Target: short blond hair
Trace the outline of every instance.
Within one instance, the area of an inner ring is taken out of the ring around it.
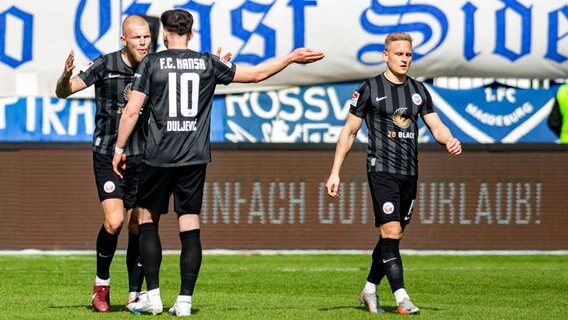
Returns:
[[[395,32],[390,34],[386,37],[384,50],[386,51],[391,43],[395,41],[407,41],[411,43],[412,45],[412,38],[408,33],[400,32]]]

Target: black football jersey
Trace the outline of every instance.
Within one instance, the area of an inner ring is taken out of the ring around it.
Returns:
[[[216,56],[187,49],[171,49],[148,55],[144,58],[136,72],[133,89],[144,93],[148,96],[146,100],[146,106],[148,114],[146,145],[144,160],[149,165],[159,167],[173,167],[200,164],[211,161],[210,150],[210,125],[212,104],[216,84],[229,84],[234,78],[236,67],[229,62],[222,61]]]
[[[420,82],[408,76],[403,84],[395,84],[389,81],[383,73],[366,81],[353,93],[350,112],[356,116],[364,119],[368,129],[368,148],[367,167],[368,171],[381,172],[414,176],[418,175],[418,117],[435,111],[430,94],[425,86]]]
[[[78,75],[84,82],[88,86],[95,85],[95,99],[96,103],[95,122],[95,129],[93,135],[93,141],[92,145],[93,151],[103,154],[114,154],[114,149],[116,141],[121,114],[129,98],[134,75],[134,71],[124,62],[121,56],[121,51],[116,51],[96,58],[85,71],[81,71]],[[126,155],[137,155],[142,154],[144,145],[143,134],[140,129],[143,121],[139,121],[125,149]]]

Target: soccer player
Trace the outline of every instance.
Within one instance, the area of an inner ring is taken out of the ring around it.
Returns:
[[[210,152],[210,121],[213,95],[217,84],[258,82],[270,77],[293,63],[303,64],[318,61],[324,57],[323,53],[304,48],[297,49],[286,56],[254,66],[237,66],[215,56],[190,50],[188,44],[192,37],[193,16],[182,8],[165,11],[161,16],[164,43],[168,50],[147,56],[139,66],[133,86],[133,92],[120,123],[113,164],[115,172],[119,175],[125,159],[123,150],[138,120],[141,108],[145,101],[149,114],[146,148],[143,159],[143,173],[140,180],[138,204],[141,210],[139,220],[141,254],[148,292],[140,296],[139,301],[127,305],[132,312],[158,314],[164,311],[159,286],[159,271],[162,255],[158,226],[160,215],[167,213],[170,195],[174,194],[174,209],[177,214],[181,244],[180,267],[181,287],[175,303],[168,313],[178,316],[191,315],[192,298],[202,259],[199,216],[201,208],[207,163],[211,161]]]
[[[399,314],[418,314],[421,310],[412,303],[405,289],[402,262],[399,250],[399,243],[402,238],[405,227],[410,221],[416,195],[418,172],[418,153],[417,149],[418,127],[418,116],[421,116],[437,142],[445,146],[450,154],[456,156],[461,154],[461,144],[441,121],[434,108],[430,94],[423,84],[407,75],[412,61],[412,38],[406,33],[394,33],[387,36],[382,56],[386,64],[386,71],[364,82],[354,93],[352,97],[350,112],[338,140],[331,172],[325,186],[329,195],[334,198],[338,197],[340,182],[340,170],[350,150],[364,119],[368,129],[367,173],[373,205],[376,226],[380,231],[379,238],[372,255],[372,262],[365,286],[360,295],[360,300],[371,313],[384,312],[379,303],[376,293],[377,286],[385,275],[394,294]]]
[[[110,308],[110,266],[117,247],[118,236],[125,220],[125,209],[126,207],[129,231],[126,261],[129,278],[129,289],[128,302],[135,301],[140,292],[143,280],[143,275],[139,257],[138,214],[136,207],[137,188],[144,141],[137,127],[125,150],[128,155],[128,168],[124,173],[126,179],[120,179],[113,173],[112,163],[119,119],[130,96],[131,86],[136,68],[146,54],[151,43],[151,35],[149,25],[142,16],[132,15],[123,20],[121,41],[123,46],[121,50],[100,56],[93,61],[87,69],[72,77],[74,67],[74,51],[70,52],[65,64],[64,70],[57,83],[56,94],[59,98],[65,98],[94,84],[96,105],[95,126],[92,145],[94,174],[103,213],[103,224],[98,234],[96,244],[96,275],[93,288],[92,305],[95,311],[108,312]]]

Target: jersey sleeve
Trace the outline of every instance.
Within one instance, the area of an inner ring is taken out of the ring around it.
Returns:
[[[350,113],[360,118],[364,118],[366,116],[368,109],[368,103],[370,95],[370,90],[367,82],[363,82],[357,90],[353,92],[352,96],[351,101]]]
[[[436,110],[432,100],[432,98],[427,88],[424,85],[424,90],[426,98],[424,104],[423,108],[422,106],[421,115],[422,117],[430,113],[436,112]]]
[[[134,90],[145,93],[147,96],[150,91],[150,74],[151,60],[148,54],[140,63],[134,76],[134,80],[132,86],[132,90]]]
[[[88,87],[92,85],[98,81],[103,78],[106,71],[104,56],[100,56],[92,61],[89,67],[85,70],[80,71],[78,76],[86,85]]]
[[[226,85],[232,82],[235,75],[236,70],[236,66],[230,62],[222,59],[214,55],[210,55],[214,68],[214,73],[216,82],[221,84]]]

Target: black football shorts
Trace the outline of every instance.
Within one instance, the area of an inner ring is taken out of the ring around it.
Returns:
[[[395,221],[399,221],[403,227],[410,223],[414,202],[416,198],[417,182],[417,176],[400,175],[382,172],[367,172],[370,190],[373,202],[373,206],[375,219],[375,226],[378,227],[386,222]]]
[[[168,212],[170,196],[174,194],[174,211],[179,214],[199,214],[201,210],[206,172],[206,168],[207,164],[202,164],[179,167],[154,167],[144,164],[140,180],[138,199],[139,206],[151,211],[164,214]]]
[[[124,207],[128,209],[136,207],[138,185],[141,168],[141,164],[142,156],[138,155],[132,156],[128,156],[126,162],[126,169],[123,173],[124,179],[122,179],[113,172],[112,163],[113,155],[107,155],[96,152],[93,152],[93,164],[94,172],[99,198],[101,202],[107,199],[122,199],[124,202]]]

